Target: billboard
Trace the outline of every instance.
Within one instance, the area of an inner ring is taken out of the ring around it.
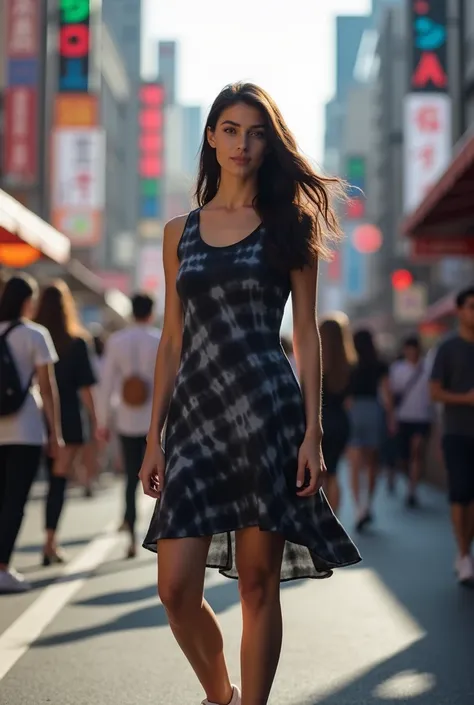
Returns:
[[[139,127],[139,231],[143,237],[153,239],[154,236],[160,237],[162,233],[161,227],[163,196],[162,192],[163,182],[163,134],[164,116],[163,112],[164,102],[164,89],[162,85],[155,83],[143,83],[140,88]]]
[[[89,89],[89,59],[91,44],[91,13],[90,0],[59,0],[59,53],[58,92],[70,92],[87,93]]]
[[[59,230],[68,236],[73,247],[91,247],[99,242],[102,230],[102,213],[105,202],[105,186],[104,182],[105,166],[105,134],[101,128],[56,128],[53,133],[52,194],[52,223]]]
[[[137,285],[140,290],[148,292],[155,297],[157,312],[162,313],[164,308],[165,290],[165,283],[163,265],[163,259],[162,244],[155,244],[143,245],[139,251],[136,274],[137,278]]]
[[[366,159],[363,155],[351,154],[346,157],[345,164],[345,173],[349,188],[349,201],[346,206],[343,225],[346,236],[342,251],[342,271],[345,290],[347,295],[353,299],[360,299],[366,296],[367,290],[367,255],[360,252],[354,245],[354,233],[363,222],[366,214],[366,197],[364,192],[366,185]]]
[[[5,8],[6,14],[5,53],[6,57],[5,96],[5,107],[3,177],[8,186],[25,187],[35,186],[38,178],[38,100],[40,57],[40,24],[41,0],[6,0]]]
[[[409,78],[409,91],[404,100],[404,211],[409,212],[415,209],[442,174],[450,161],[452,148],[451,115],[452,111],[449,89],[447,46],[447,0],[426,0],[422,2],[409,0],[409,27],[410,47],[408,56]]]

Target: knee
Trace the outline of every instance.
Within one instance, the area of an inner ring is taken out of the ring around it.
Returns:
[[[175,620],[179,620],[189,614],[194,612],[199,609],[202,604],[203,598],[202,593],[190,588],[188,583],[183,579],[179,578],[158,579],[158,593],[160,600],[169,616]]]
[[[242,604],[246,608],[253,611],[257,611],[263,608],[267,604],[274,601],[279,596],[279,575],[270,571],[262,569],[254,569],[256,570],[247,571],[241,574],[239,578],[239,588]]]

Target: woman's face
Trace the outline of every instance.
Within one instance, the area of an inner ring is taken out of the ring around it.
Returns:
[[[208,127],[208,142],[216,151],[216,157],[221,169],[241,178],[247,178],[257,172],[263,162],[267,146],[267,139],[264,116],[260,110],[244,103],[239,103],[222,111],[214,132]]]

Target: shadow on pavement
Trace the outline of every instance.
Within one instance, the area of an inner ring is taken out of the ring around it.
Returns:
[[[61,548],[65,549],[70,548],[78,547],[86,545],[91,542],[91,536],[86,537],[61,541]],[[37,543],[33,544],[28,544],[21,546],[21,545],[15,548],[15,552],[20,554],[31,553],[37,553],[41,555],[43,548],[43,543]]]
[[[91,627],[41,638],[34,643],[33,648],[50,647],[92,638],[106,634],[130,630],[154,628],[164,626],[168,624],[164,607],[158,603],[128,612],[111,621]],[[206,597],[211,603],[216,614],[222,613],[236,604],[239,599],[237,583],[229,581],[228,583],[211,586],[206,591]],[[147,599],[156,596],[156,587],[155,584],[135,591],[109,594],[101,596],[90,601],[86,600],[75,604],[100,606],[121,604],[129,602],[133,599]],[[116,598],[118,594],[118,600],[110,602]]]
[[[388,496],[384,487],[380,487],[376,511],[376,522],[371,530],[354,538],[364,559],[360,567],[373,571],[409,615],[426,634],[404,650],[378,664],[342,688],[328,695],[294,701],[292,705],[386,705],[404,703],[419,705],[468,705],[474,702],[474,590],[458,586],[453,571],[454,549],[446,499],[439,493],[427,488],[421,495],[422,507],[415,511],[404,508],[402,492],[396,497]]]

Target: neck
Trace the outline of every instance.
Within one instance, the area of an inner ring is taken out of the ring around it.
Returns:
[[[459,335],[465,340],[469,342],[474,342],[474,329],[468,327],[461,324],[459,328]]]
[[[256,175],[244,180],[235,177],[223,171],[217,194],[213,200],[214,207],[222,208],[230,212],[243,208],[253,207],[253,201],[257,193],[257,184]]]

